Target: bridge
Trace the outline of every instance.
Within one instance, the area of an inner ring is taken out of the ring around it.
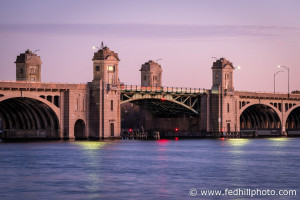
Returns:
[[[125,128],[129,128],[129,122],[138,127],[143,127],[145,131],[158,131],[165,133],[177,131],[182,132],[197,132],[204,136],[213,133],[219,133],[254,132],[260,136],[300,135],[300,93],[285,94],[273,93],[245,92],[234,90],[233,77],[234,67],[232,63],[224,58],[215,61],[211,66],[213,77],[211,89],[167,87],[162,87],[162,67],[154,61],[147,62],[141,66],[141,86],[126,85],[119,82],[118,66],[119,62],[118,54],[107,47],[103,47],[93,54],[93,80],[85,84],[41,83],[41,60],[39,56],[28,50],[18,56],[16,60],[16,81],[0,81],[0,137],[4,139],[54,139],[117,138],[121,135],[121,122]],[[133,106],[138,109],[132,111]]]
[[[121,104],[131,102],[136,103],[140,106],[152,112],[155,116],[168,115],[170,116],[173,115],[177,117],[181,115],[187,114],[192,115],[199,115],[199,97],[207,92],[205,89],[190,88],[168,87],[147,87],[127,85],[121,85]]]
[[[261,93],[253,92],[236,92],[236,94],[239,99],[239,104],[238,106],[240,122],[240,130],[253,130],[258,129],[262,132],[267,130],[271,130],[271,132],[284,133],[291,135],[300,135],[300,95],[298,94]]]

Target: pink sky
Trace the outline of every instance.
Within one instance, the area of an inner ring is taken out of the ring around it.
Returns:
[[[27,48],[32,50],[41,49],[37,52],[42,58],[42,82],[55,82],[84,83],[92,80],[92,59],[94,51],[91,46],[100,46],[102,40],[111,49],[118,53],[121,60],[119,64],[120,80],[126,84],[140,84],[140,68],[143,63],[161,58],[159,62],[163,69],[163,86],[211,88],[211,75],[212,57],[224,57],[243,68],[235,71],[234,84],[236,90],[259,91],[273,91],[273,74],[279,70],[275,67],[280,64],[290,68],[290,90],[300,90],[300,70],[298,59],[300,51],[300,1],[296,0],[212,0],[208,1],[194,0],[177,1],[173,0],[146,1],[138,0],[107,1],[95,0],[87,1],[73,0],[56,1],[58,0],[44,1],[33,0],[17,1],[0,1],[0,80],[15,80],[15,61],[17,54],[24,53]],[[287,92],[287,71],[276,76],[276,90],[280,92]]]

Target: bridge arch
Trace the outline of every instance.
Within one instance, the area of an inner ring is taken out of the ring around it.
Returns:
[[[271,104],[266,104],[262,102],[258,103],[259,102],[252,102],[254,103],[249,103],[244,105],[240,110],[240,115],[242,114],[244,110],[245,110],[249,107],[253,105],[264,105],[273,109],[277,114],[280,119],[281,119],[281,112],[278,108]]]
[[[276,112],[276,108],[271,105],[259,104],[252,104],[246,106],[241,110],[240,119],[240,130],[281,130],[281,119],[277,109],[277,111]]]
[[[300,134],[300,110],[300,105],[298,106],[296,106],[292,109],[288,110],[286,113],[287,118],[286,116],[285,126],[288,133],[295,132],[295,131],[299,132],[298,134]]]
[[[34,98],[24,97],[13,97],[9,98],[5,96],[7,98],[0,98],[0,116],[2,120],[3,138],[28,138],[26,137],[35,138],[59,138],[59,119],[55,111],[48,105],[43,102],[38,100]]]
[[[134,95],[127,99],[121,101],[121,105],[127,103],[134,103],[144,108],[153,112],[161,112],[167,114],[167,113],[171,115],[184,114],[182,113],[189,114],[197,115],[199,114],[197,109],[194,109],[198,106],[195,104],[199,103],[197,98],[193,99],[193,101],[190,101],[189,104],[187,102],[190,97],[181,97],[185,99],[182,99],[180,102],[178,97],[174,98],[173,97],[172,95],[165,95],[155,94],[157,95],[146,94],[140,95],[142,94],[134,94]]]
[[[85,122],[81,119],[77,119],[74,125],[74,133],[75,139],[85,139],[86,137],[85,131],[86,127]]]
[[[17,97],[23,98],[27,97],[28,98],[37,100],[44,103],[45,104],[51,108],[55,113],[59,118],[60,115],[60,108],[59,108],[52,103],[47,100],[45,100],[47,99],[40,97],[44,95],[38,96],[36,96],[29,93],[22,94],[20,93],[13,93],[8,95],[6,94],[1,97],[0,95],[0,102],[1,102],[8,99],[15,98],[19,98]],[[58,117],[59,123],[60,121],[60,117],[59,119]]]

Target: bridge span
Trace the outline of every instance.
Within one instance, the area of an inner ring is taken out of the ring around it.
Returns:
[[[179,132],[187,132],[200,133],[204,136],[214,133],[227,133],[254,132],[260,136],[300,135],[300,93],[289,94],[234,91],[233,74],[235,68],[232,63],[224,58],[215,61],[212,65],[212,85],[211,89],[168,87],[162,87],[162,67],[154,61],[147,62],[141,66],[141,86],[126,85],[119,82],[119,55],[107,47],[103,47],[93,54],[93,78],[90,82],[82,84],[47,83],[41,83],[41,61],[40,57],[28,50],[18,56],[16,60],[16,81],[0,81],[0,137],[4,139],[65,139],[74,138],[78,139],[93,138],[119,138],[121,133],[121,123],[123,129],[140,128],[147,132],[158,131],[162,133]]]
[[[199,115],[199,100],[200,96],[208,92],[204,89],[192,88],[170,87],[149,87],[141,86],[125,85],[121,85],[121,105],[130,102],[135,103],[144,108],[150,111],[155,115],[162,115],[164,114],[178,116],[184,114]]]

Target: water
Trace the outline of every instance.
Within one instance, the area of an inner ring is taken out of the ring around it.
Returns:
[[[98,199],[146,199],[226,199],[300,199],[300,138],[272,138],[266,139],[189,140],[132,141],[128,140],[97,142],[99,141],[65,141],[10,143],[0,142],[0,199],[6,200],[25,199],[31,200],[38,199]],[[256,196],[252,198],[244,196],[216,196],[212,197],[200,195],[201,190],[224,190],[227,188],[233,190],[240,188],[280,190],[282,189],[297,190],[298,196]],[[193,188],[197,189],[197,196],[191,197],[188,192]]]

